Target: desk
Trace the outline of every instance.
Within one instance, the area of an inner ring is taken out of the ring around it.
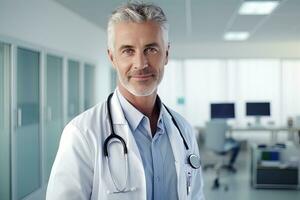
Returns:
[[[244,132],[253,131],[267,131],[271,133],[270,138],[271,144],[275,144],[277,141],[277,136],[278,132],[283,131],[289,132],[287,133],[289,134],[293,134],[294,132],[298,132],[300,129],[300,128],[293,128],[285,127],[267,126],[256,127],[254,126],[246,126],[244,127],[229,127],[229,129],[228,130],[230,135],[232,135],[232,132],[237,131],[242,131],[240,132],[246,131]]]
[[[290,162],[292,157],[299,159],[299,151],[292,145],[288,145],[284,148],[282,148],[267,146],[260,149],[256,144],[252,144],[251,146],[251,185],[255,188],[283,188],[296,189],[300,189],[299,162],[299,161],[292,163]],[[263,165],[261,155],[263,151],[274,151],[280,153],[280,159],[278,165],[270,166]],[[294,149],[297,151],[290,151]]]
[[[275,144],[277,141],[277,136],[280,131],[286,131],[290,135],[294,134],[296,132],[300,131],[300,127],[292,127],[292,128],[281,126],[282,127],[272,126],[263,126],[259,127],[251,126],[229,126],[228,132],[230,137],[231,135],[232,137],[232,133],[237,131],[241,132],[258,131],[266,131],[271,133],[270,138],[271,144]],[[198,131],[199,132],[205,132],[205,127],[195,127]],[[291,139],[295,141],[295,138],[293,138]]]

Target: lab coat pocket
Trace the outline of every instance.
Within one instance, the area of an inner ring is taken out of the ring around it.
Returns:
[[[104,183],[105,191],[105,195],[107,200],[121,200],[119,199],[126,200],[130,200],[134,197],[138,199],[141,199],[138,197],[139,193],[139,189],[136,185],[134,188],[132,181],[123,173],[121,173],[121,168],[118,173],[113,174],[114,177],[110,176],[112,175],[107,169],[104,180],[105,184]],[[126,177],[122,180],[119,178],[123,176],[125,176]]]
[[[128,155],[123,153],[122,145],[118,142],[112,141],[108,147],[109,151],[109,156],[104,158],[105,167],[103,172],[105,185],[106,187],[106,191],[107,199],[111,200],[120,199],[129,199],[132,195],[137,189],[136,187],[130,187],[131,183],[129,179],[129,166]]]

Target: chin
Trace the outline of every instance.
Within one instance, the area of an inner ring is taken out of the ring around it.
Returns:
[[[145,91],[129,90],[128,91],[135,96],[143,97],[152,95],[156,90],[155,88],[154,90],[150,90],[149,92],[149,90]]]
[[[126,88],[129,92],[135,96],[141,96],[139,97],[149,96],[156,92],[157,91],[157,87],[153,87],[141,89],[139,89],[132,87],[128,86],[130,87],[126,87]]]
[[[119,78],[121,86],[125,89],[130,93],[135,96],[140,97],[144,97],[149,96],[153,94],[157,91],[158,84],[156,81],[150,82],[146,83],[148,82],[141,83],[125,81]]]

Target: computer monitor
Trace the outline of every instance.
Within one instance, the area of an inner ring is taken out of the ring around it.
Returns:
[[[268,102],[247,102],[246,105],[246,115],[249,116],[270,116],[270,103]]]
[[[211,103],[210,105],[210,109],[211,119],[222,119],[235,118],[235,112],[234,103]]]
[[[246,102],[246,116],[252,116],[256,117],[256,125],[260,125],[260,118],[263,116],[270,116],[270,103],[268,102]]]

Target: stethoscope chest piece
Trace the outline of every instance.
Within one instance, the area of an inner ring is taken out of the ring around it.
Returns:
[[[190,156],[189,154],[188,161],[188,162],[191,166],[192,167],[195,169],[198,169],[200,167],[201,163],[199,156],[195,155],[196,154],[191,154]]]

